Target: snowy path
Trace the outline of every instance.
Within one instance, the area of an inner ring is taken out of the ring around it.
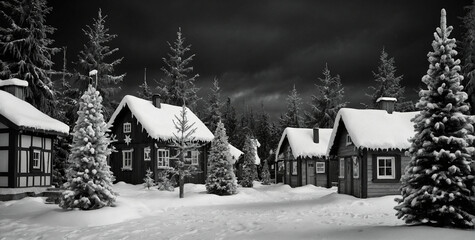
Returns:
[[[123,201],[118,201],[118,207],[95,211],[84,212],[80,211],[64,212],[53,205],[42,205],[47,207],[34,213],[35,203],[42,204],[38,199],[23,200],[11,205],[25,202],[24,214],[12,212],[13,206],[0,206],[0,239],[155,239],[399,239],[456,239],[472,239],[475,235],[475,231],[469,231],[423,227],[406,227],[394,216],[393,201],[394,196],[364,200],[334,193],[330,190],[309,186],[293,189],[280,185],[268,186],[259,186],[255,189],[241,189],[240,194],[228,197],[220,197],[204,194],[202,186],[196,185],[186,199],[176,199],[176,193],[165,193],[171,198],[162,197],[161,202],[154,198],[145,198],[155,194],[163,195],[163,192],[137,194],[134,186],[126,185],[121,189]],[[101,217],[107,217],[107,221],[113,221],[110,216],[116,216],[118,223],[101,225]],[[123,207],[122,214],[111,215],[111,210],[116,211]],[[133,211],[126,210],[127,206],[133,207]],[[96,213],[102,211],[101,215]],[[87,222],[92,226],[88,227]]]

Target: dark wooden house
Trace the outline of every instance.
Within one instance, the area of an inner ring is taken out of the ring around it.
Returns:
[[[290,128],[286,128],[283,133],[276,152],[276,182],[282,182],[293,187],[303,186],[309,184],[325,187],[331,187],[331,176],[336,175],[336,171],[335,167],[331,168],[329,160],[326,155],[328,144],[332,129],[326,129]]]
[[[338,192],[361,198],[373,197],[396,194],[400,194],[400,181],[401,175],[409,162],[409,157],[405,156],[405,151],[410,147],[409,138],[414,137],[414,128],[411,120],[418,112],[410,112],[402,113],[393,111],[396,99],[390,98],[380,98],[381,109],[356,109],[344,108],[340,110],[336,118],[329,144],[329,155],[338,159],[339,165],[339,177]]]
[[[146,100],[128,95],[123,98],[123,99],[111,117],[109,123],[114,146],[116,151],[111,154],[109,159],[109,163],[117,181],[122,181],[133,184],[143,183],[143,179],[145,176],[146,170],[150,168],[154,173],[156,179],[159,172],[174,167],[178,157],[178,152],[176,148],[172,147],[172,139],[176,133],[176,129],[173,122],[176,121],[175,116],[180,116],[181,106],[177,106],[161,103],[158,96],[154,96],[152,101]],[[201,146],[200,148],[186,153],[185,158],[187,164],[194,165],[200,173],[186,179],[187,183],[204,183],[207,170],[207,161],[209,146],[214,136],[206,126],[199,119],[193,112],[187,109],[187,118],[190,124],[194,124],[196,131],[193,137]]]
[[[47,187],[51,186],[52,180],[53,144],[55,138],[59,135],[65,136],[69,134],[69,127],[63,123],[46,115],[24,100],[26,89],[29,84],[25,81],[17,79],[11,79],[7,80],[0,80],[0,197],[3,193],[7,193],[15,194],[27,191],[33,187]],[[14,191],[10,189],[14,188],[22,188]]]

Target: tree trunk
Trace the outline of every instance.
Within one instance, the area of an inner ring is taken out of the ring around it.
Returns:
[[[184,198],[184,177],[183,173],[180,173],[179,176],[179,198]]]

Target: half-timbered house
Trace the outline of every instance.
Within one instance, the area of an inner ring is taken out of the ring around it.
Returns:
[[[25,191],[25,188],[47,187],[51,186],[52,180],[53,144],[55,138],[59,135],[65,136],[69,134],[69,127],[63,123],[46,115],[24,100],[28,82],[17,79],[11,79],[7,80],[0,80],[0,188],[4,189],[3,193],[19,193]],[[23,188],[16,191],[9,191],[5,188]]]
[[[409,161],[409,157],[405,156],[405,152],[410,146],[409,138],[415,136],[412,120],[418,112],[407,112],[403,113],[394,111],[395,98],[380,98],[378,102],[382,109],[359,109],[343,108],[338,112],[331,137],[329,143],[328,154],[337,157],[339,162],[339,177],[338,192],[362,198],[399,194],[400,180],[402,174]]]
[[[288,184],[292,187],[296,187],[311,184],[316,186],[331,187],[331,181],[330,177],[332,173],[336,175],[335,170],[331,171],[329,159],[326,155],[328,144],[332,129],[316,128],[312,129],[308,128],[291,128],[289,127],[284,130],[276,151],[276,169],[280,169],[282,173],[276,173],[278,182],[282,182]]]
[[[162,103],[161,104],[159,96],[154,95],[152,101],[145,100],[128,94],[123,99],[109,120],[109,124],[114,147],[116,151],[112,153],[109,159],[109,163],[117,181],[122,181],[133,184],[137,184],[142,183],[147,169],[151,168],[156,178],[158,172],[174,167],[178,157],[178,150],[172,146],[172,140],[177,131],[173,122],[177,122],[175,116],[179,117],[183,107]],[[209,143],[213,140],[214,136],[199,118],[191,111],[187,109],[187,116],[190,126],[192,123],[196,131],[193,135],[195,140],[201,147],[193,151],[189,151],[185,153],[185,159],[186,163],[194,166],[200,172],[192,177],[186,179],[186,182],[193,183],[204,183],[206,178]]]

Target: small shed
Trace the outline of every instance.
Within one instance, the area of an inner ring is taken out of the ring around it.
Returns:
[[[58,135],[65,136],[69,135],[69,127],[65,124],[48,116],[24,100],[28,82],[17,79],[11,79],[7,80],[0,80],[0,189],[9,188],[12,194],[20,193],[26,188],[49,187],[52,182],[52,163],[54,158],[53,149],[54,140]],[[12,188],[22,188],[13,192]]]
[[[405,151],[411,146],[409,139],[414,136],[414,123],[410,121],[419,112],[394,112],[394,98],[379,98],[379,105],[384,109],[359,109],[343,108],[338,112],[331,137],[329,143],[328,154],[337,158],[339,163],[339,171],[338,192],[361,198],[374,197],[387,195],[400,194],[400,178],[410,159],[405,155]]]
[[[327,149],[332,129],[320,128],[291,128],[289,127],[284,130],[276,151],[276,168],[277,181],[288,184],[292,187],[296,187],[311,184],[316,186],[331,187],[331,182],[330,178],[331,174],[336,174],[335,170],[330,169],[330,165],[329,160],[326,156]]]
[[[130,95],[126,95],[112,115],[108,123],[114,140],[112,144],[117,150],[111,154],[109,163],[117,181],[122,181],[133,184],[138,184],[142,183],[147,169],[151,169],[154,173],[156,179],[159,172],[174,167],[178,158],[178,150],[172,146],[172,140],[176,131],[173,121],[176,121],[175,116],[179,116],[182,110],[182,106],[177,106],[161,103],[158,95],[154,95],[152,101],[143,99]],[[214,136],[211,132],[204,124],[191,110],[187,108],[187,118],[190,124],[194,124],[196,130],[193,136],[196,142],[200,144],[200,148],[185,153],[185,160],[186,164],[193,165],[200,173],[184,180],[189,183],[204,183],[206,178],[208,151]]]

